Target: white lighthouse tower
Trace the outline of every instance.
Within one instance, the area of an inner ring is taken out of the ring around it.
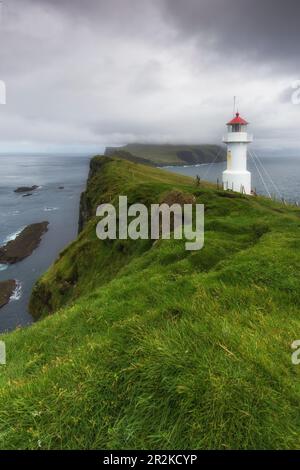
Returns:
[[[223,173],[223,188],[248,194],[251,194],[251,174],[247,169],[247,149],[248,143],[252,142],[253,138],[249,135],[247,130],[248,122],[241,117],[237,111],[236,116],[231,121],[227,123],[227,132],[222,141],[227,144],[227,168]]]

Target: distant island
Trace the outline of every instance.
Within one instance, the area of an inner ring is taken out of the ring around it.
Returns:
[[[118,158],[124,158],[133,162],[138,163],[147,164],[153,166],[169,166],[192,165],[216,162],[221,162],[226,160],[226,150],[222,146],[211,144],[188,145],[156,144],[148,144],[134,143],[119,147],[107,147],[105,151],[105,156],[112,156],[117,154]]]

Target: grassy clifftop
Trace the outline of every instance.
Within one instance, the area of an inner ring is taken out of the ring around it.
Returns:
[[[300,264],[299,240],[300,210],[281,206],[263,198],[253,198],[218,190],[210,185],[195,186],[193,180],[153,168],[115,159],[96,158],[92,161],[87,190],[83,199],[84,214],[81,233],[39,282],[30,301],[35,314],[46,317],[31,327],[3,336],[7,349],[7,366],[0,366],[0,448],[172,448],[221,448],[300,448],[299,428],[300,369],[291,364],[291,342],[300,336],[299,306]],[[95,208],[100,202],[117,201],[119,194],[128,195],[129,202],[157,203],[174,191],[193,195],[206,206],[206,238],[204,250],[196,252],[185,251],[183,241],[98,241],[95,232]]]
[[[144,163],[153,164],[158,166],[175,165],[190,165],[214,162],[225,161],[226,157],[226,150],[218,145],[182,145],[160,144],[144,144],[134,143],[118,148],[121,153],[123,152],[129,156],[138,163]],[[116,154],[116,148],[112,147],[108,147],[106,150],[106,155]]]

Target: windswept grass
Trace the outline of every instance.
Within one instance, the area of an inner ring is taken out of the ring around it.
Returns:
[[[191,179],[129,162],[99,158],[94,160],[85,200],[91,216],[77,240],[61,254],[60,258],[42,278],[35,289],[31,303],[36,315],[43,314],[44,318],[33,326],[1,337],[7,344],[7,367],[0,366],[0,448],[36,448],[171,449],[297,449],[300,444],[299,432],[300,368],[292,365],[290,344],[300,336],[300,256],[299,245],[300,211],[291,207],[283,207],[264,198],[255,198],[219,191],[209,184],[197,187]],[[168,191],[174,190],[195,195],[198,202],[206,205],[206,237],[204,250],[196,252],[185,251],[183,241],[134,242],[130,241],[100,242],[95,235],[95,208],[100,202],[117,201],[119,194],[128,195],[130,202],[159,202]]]

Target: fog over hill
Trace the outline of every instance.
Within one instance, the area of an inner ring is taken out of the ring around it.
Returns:
[[[144,144],[135,143],[120,147],[107,147],[105,153],[107,155],[117,155],[124,158],[141,163],[149,163],[157,166],[178,165],[192,165],[206,163],[214,163],[226,160],[226,153],[225,148],[217,145],[196,145]]]
[[[265,152],[296,153],[300,148],[298,131],[300,122],[299,87],[300,72],[299,55],[300,30],[298,22],[300,6],[298,0],[262,0],[254,6],[247,0],[110,0],[59,0],[12,0],[4,2],[0,34],[1,79],[5,82],[7,90],[6,105],[0,105],[0,128],[1,152],[82,152],[99,153],[101,147],[135,142],[191,144],[221,143],[225,123],[232,114],[233,96],[237,95],[239,111],[252,124],[256,145]]]

